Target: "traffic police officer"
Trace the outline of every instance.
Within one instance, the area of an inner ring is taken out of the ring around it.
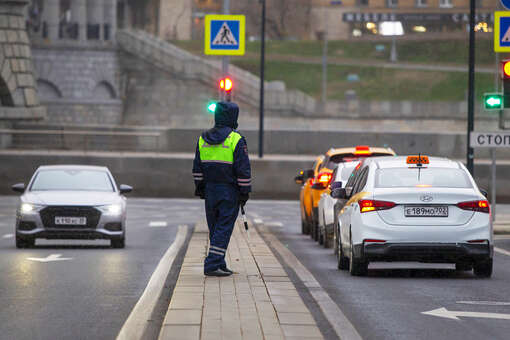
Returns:
[[[209,252],[204,264],[204,274],[208,276],[227,276],[233,273],[227,266],[225,260],[225,255],[238,214],[240,205],[244,206],[248,199],[251,188],[251,171],[245,138],[235,130],[238,125],[239,106],[234,103],[230,102],[218,102],[215,111],[215,126],[211,129],[204,132],[200,137],[197,144],[193,168],[193,174],[196,188],[195,195],[205,199],[206,216],[209,229],[209,237],[210,243]]]

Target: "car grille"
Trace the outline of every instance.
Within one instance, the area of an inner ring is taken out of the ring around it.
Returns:
[[[45,228],[57,228],[61,229],[70,228],[80,228],[95,229],[99,221],[101,214],[99,210],[93,207],[85,207],[63,206],[52,206],[43,208],[40,212],[41,219]],[[87,221],[87,225],[55,225],[55,216],[70,217],[86,217]]]

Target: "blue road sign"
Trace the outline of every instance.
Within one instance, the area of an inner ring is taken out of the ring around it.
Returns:
[[[207,15],[205,18],[205,54],[220,55],[244,55],[245,45],[244,39],[245,37],[245,17],[241,15]]]
[[[510,0],[500,0],[501,3],[505,8],[510,10]]]
[[[510,52],[510,11],[496,11],[494,14],[494,52]]]

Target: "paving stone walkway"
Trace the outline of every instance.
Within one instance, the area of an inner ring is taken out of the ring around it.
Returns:
[[[184,259],[183,265],[159,336],[159,340],[174,339],[184,340],[255,339],[275,340],[280,339],[323,339],[314,319],[278,260],[254,228],[250,229],[249,238],[240,224],[236,226],[227,253],[227,263],[236,274],[225,278],[207,277],[203,276],[203,260],[207,253],[208,241],[208,234],[205,221],[197,224]]]

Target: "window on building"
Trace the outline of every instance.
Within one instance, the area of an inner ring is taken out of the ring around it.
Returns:
[[[416,0],[416,7],[427,7],[428,5],[428,0]]]
[[[452,0],[440,0],[439,3],[439,7],[444,8],[451,8],[453,7]]]
[[[388,0],[386,1],[387,3],[387,7],[391,8],[395,8],[398,7],[398,0]]]
[[[368,6],[369,4],[369,0],[357,0],[357,5],[360,6]]]

